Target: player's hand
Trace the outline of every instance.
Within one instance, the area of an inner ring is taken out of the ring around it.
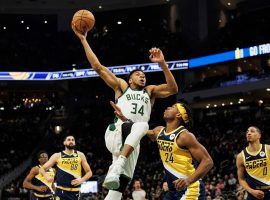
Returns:
[[[150,54],[150,55],[149,57],[152,62],[156,62],[160,64],[161,63],[165,62],[164,56],[162,52],[159,48],[154,48],[156,47],[152,48],[149,50]]]
[[[54,179],[53,177],[46,173],[44,177],[45,177],[45,178],[48,182],[52,183]]]
[[[77,36],[80,40],[85,40],[87,36],[87,32],[84,34],[78,31],[75,26],[74,24],[70,25],[72,26],[72,29]]]
[[[78,186],[82,184],[83,180],[80,178],[76,178],[78,179],[75,179],[71,181],[71,185],[76,186]]]
[[[258,199],[263,199],[264,197],[264,192],[260,190],[252,190],[251,193],[251,195],[257,198]]]
[[[121,110],[114,102],[110,101],[110,103],[114,110],[115,115],[121,120],[123,121],[123,122],[127,120],[127,119],[123,114]]]
[[[37,186],[36,190],[40,192],[44,192],[49,188],[46,186]]]
[[[178,179],[174,181],[173,180],[174,187],[177,188],[175,189],[179,191],[184,189],[188,187],[191,183],[188,178],[186,179]]]

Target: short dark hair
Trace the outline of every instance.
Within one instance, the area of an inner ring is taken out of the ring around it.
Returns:
[[[259,134],[262,134],[262,131],[256,126],[251,125],[253,126],[250,127],[254,127]]]
[[[45,150],[41,150],[37,153],[36,157],[37,155],[37,159],[39,159],[41,154],[47,153],[45,154],[49,155],[48,154]]]
[[[131,71],[128,75],[127,79],[129,82],[130,77],[131,79],[132,74],[133,74],[138,71],[145,73],[144,72],[144,71],[140,69],[135,69]]]
[[[66,137],[70,137],[70,136],[74,138],[75,139],[74,135],[70,134],[68,134],[64,136],[63,141],[64,141],[68,138]]]

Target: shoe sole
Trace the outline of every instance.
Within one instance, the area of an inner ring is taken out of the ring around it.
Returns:
[[[107,180],[106,178],[102,186],[107,189],[111,190],[115,190],[119,188],[120,186],[119,180],[115,179],[112,179],[108,178]]]

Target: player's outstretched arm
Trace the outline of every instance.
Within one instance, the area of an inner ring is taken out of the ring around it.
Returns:
[[[179,147],[184,146],[188,149],[195,160],[199,162],[199,165],[195,171],[191,176],[186,179],[178,179],[174,182],[175,188],[179,190],[187,187],[191,184],[195,182],[206,175],[207,172],[213,167],[213,163],[212,159],[207,151],[197,140],[194,135],[188,132],[189,131],[185,131],[181,133],[177,139],[177,143]]]
[[[167,64],[166,64],[164,56],[162,52],[159,48],[153,48],[149,50],[150,54],[150,56],[149,57],[152,62],[157,62],[162,69],[165,76],[166,82],[165,84],[157,85],[152,85],[148,86],[152,96],[156,98],[164,98],[177,93],[178,91],[178,87],[174,77],[169,69]]]
[[[97,57],[91,48],[86,38],[87,36],[87,31],[84,35],[77,31],[73,24],[72,27],[72,28],[75,33],[79,39],[80,39],[83,46],[88,60],[92,67],[105,82],[105,83],[115,91],[119,90],[124,91],[128,85],[123,79],[119,78],[116,77],[109,69],[102,65]]]

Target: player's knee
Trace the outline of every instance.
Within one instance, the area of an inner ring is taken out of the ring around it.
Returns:
[[[134,128],[138,130],[141,130],[142,135],[143,134],[147,134],[145,133],[149,130],[149,126],[147,122],[135,122],[132,126],[132,128]]]

